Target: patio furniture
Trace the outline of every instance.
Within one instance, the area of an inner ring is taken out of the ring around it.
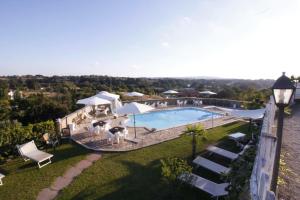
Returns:
[[[108,122],[104,121],[98,121],[93,123],[93,127],[100,126],[101,127],[105,126]]]
[[[76,129],[76,124],[74,123],[70,123],[72,124],[68,124],[69,130],[70,130],[70,134],[74,133],[74,132]]]
[[[187,104],[187,100],[184,100],[183,102],[183,106],[186,106]]]
[[[230,170],[231,169],[224,166],[209,160],[200,156],[197,157],[197,158],[193,160],[193,163],[200,166],[205,168],[209,170],[218,174],[227,174]]]
[[[84,113],[83,116],[88,119],[92,119],[95,118],[88,113]]]
[[[57,137],[50,137],[49,133],[44,133],[46,134],[42,134],[44,135],[42,136],[45,143],[46,143],[46,148],[48,145],[52,145],[51,146],[55,151],[55,148],[59,145],[59,141]]]
[[[107,116],[108,114],[109,108],[107,107],[104,109],[96,110],[96,115],[103,115]]]
[[[118,109],[117,108],[117,113],[122,114],[133,114],[134,126],[135,139],[137,137],[136,130],[136,124],[135,115],[138,114],[144,113],[153,110],[153,107],[138,103],[134,102],[132,102]]]
[[[101,128],[98,124],[95,128],[94,126],[94,132],[93,130],[94,134],[95,134],[99,135],[101,131]]]
[[[156,103],[155,102],[150,105],[150,106],[154,108],[156,107]]]
[[[37,162],[39,168],[41,168],[51,163],[51,159],[53,156],[53,154],[51,154],[38,150],[33,140],[29,142],[22,145],[17,145],[18,150],[20,154],[24,159],[25,161],[30,160]],[[45,162],[46,161],[48,162]],[[43,163],[45,164],[42,164]]]
[[[229,183],[224,183],[218,184],[192,173],[188,174],[184,174],[178,178],[181,180],[188,183],[197,188],[208,193],[214,197],[218,197],[228,195],[228,191],[226,191],[226,189],[229,185]]]
[[[238,133],[235,133],[228,135],[229,139],[231,139],[235,141],[239,141],[245,138],[246,134],[240,132],[236,132]]]
[[[183,102],[179,100],[176,101],[177,105],[178,106],[182,106],[183,104]]]
[[[168,102],[163,102],[165,103],[160,103],[159,102],[158,107],[167,107]]]
[[[210,146],[206,149],[209,151],[211,151],[211,152],[227,158],[232,160],[236,160],[234,159],[238,158],[239,155],[237,154],[226,150],[215,146]]]
[[[0,173],[0,185],[3,185],[3,181],[1,180],[6,176]]]
[[[228,135],[229,139],[231,139],[235,141],[237,146],[239,147],[243,147],[243,145],[239,142],[245,138],[246,134],[240,132],[236,132],[238,133],[235,133]]]
[[[125,138],[125,132],[122,132],[126,129],[125,128],[117,126],[118,127],[114,127],[108,130],[109,134],[109,135],[111,139],[116,139],[118,144],[119,144],[120,139],[121,137]],[[113,144],[113,141],[112,142]]]

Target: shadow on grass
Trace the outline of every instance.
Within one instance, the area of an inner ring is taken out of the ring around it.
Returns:
[[[154,200],[152,199],[161,200],[168,199],[173,200],[186,199],[195,200],[200,198],[204,200],[207,199],[211,199],[209,195],[199,191],[199,190],[186,186],[176,189],[170,187],[167,183],[162,180],[160,167],[161,167],[159,160],[156,160],[145,166],[137,163],[123,160],[124,161],[120,161],[129,171],[128,175],[120,179],[113,181],[101,186],[101,189],[106,188],[110,188],[114,187],[114,190],[103,196],[102,197],[103,191],[99,191],[98,187],[94,185],[90,185],[85,189],[80,192],[72,198],[73,200],[82,199],[117,200],[128,200],[126,199],[134,200],[138,200],[145,199]]]
[[[64,143],[57,147],[55,151],[52,149],[50,149],[46,152],[54,155],[51,160],[53,162],[49,165],[60,162],[67,159],[81,155],[84,155],[92,151],[90,151],[84,148],[79,145],[72,143]],[[39,170],[38,166],[36,162],[30,160],[26,161],[25,162],[23,158],[20,157],[9,161],[5,163],[0,166],[0,171],[4,172],[5,175],[9,175],[7,174],[18,172],[16,173],[22,172],[25,170]],[[44,151],[46,150],[41,150]]]

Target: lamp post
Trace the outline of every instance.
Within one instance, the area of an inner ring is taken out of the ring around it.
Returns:
[[[277,79],[272,88],[274,100],[275,100],[275,103],[278,108],[279,112],[278,113],[277,132],[276,134],[277,138],[277,142],[275,155],[273,171],[271,186],[271,190],[276,194],[277,183],[279,170],[280,160],[281,147],[282,139],[283,128],[284,112],[284,108],[289,105],[290,102],[295,90],[295,87],[291,80],[286,76],[284,72],[283,71],[283,75]]]

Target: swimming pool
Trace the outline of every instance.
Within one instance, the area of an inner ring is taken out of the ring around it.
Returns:
[[[136,122],[136,126],[139,127],[143,127],[159,129],[165,129],[169,128],[188,124],[193,123],[204,120],[213,118],[217,118],[221,116],[220,114],[211,112],[197,108],[174,108],[176,109],[162,110],[154,111],[152,112],[135,115]],[[127,124],[128,126],[132,126],[134,125],[133,121],[133,117],[134,116],[130,115],[129,120]]]

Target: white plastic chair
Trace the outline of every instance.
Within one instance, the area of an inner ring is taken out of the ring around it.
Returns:
[[[6,176],[0,173],[0,185],[3,185],[3,181],[1,180]]]

